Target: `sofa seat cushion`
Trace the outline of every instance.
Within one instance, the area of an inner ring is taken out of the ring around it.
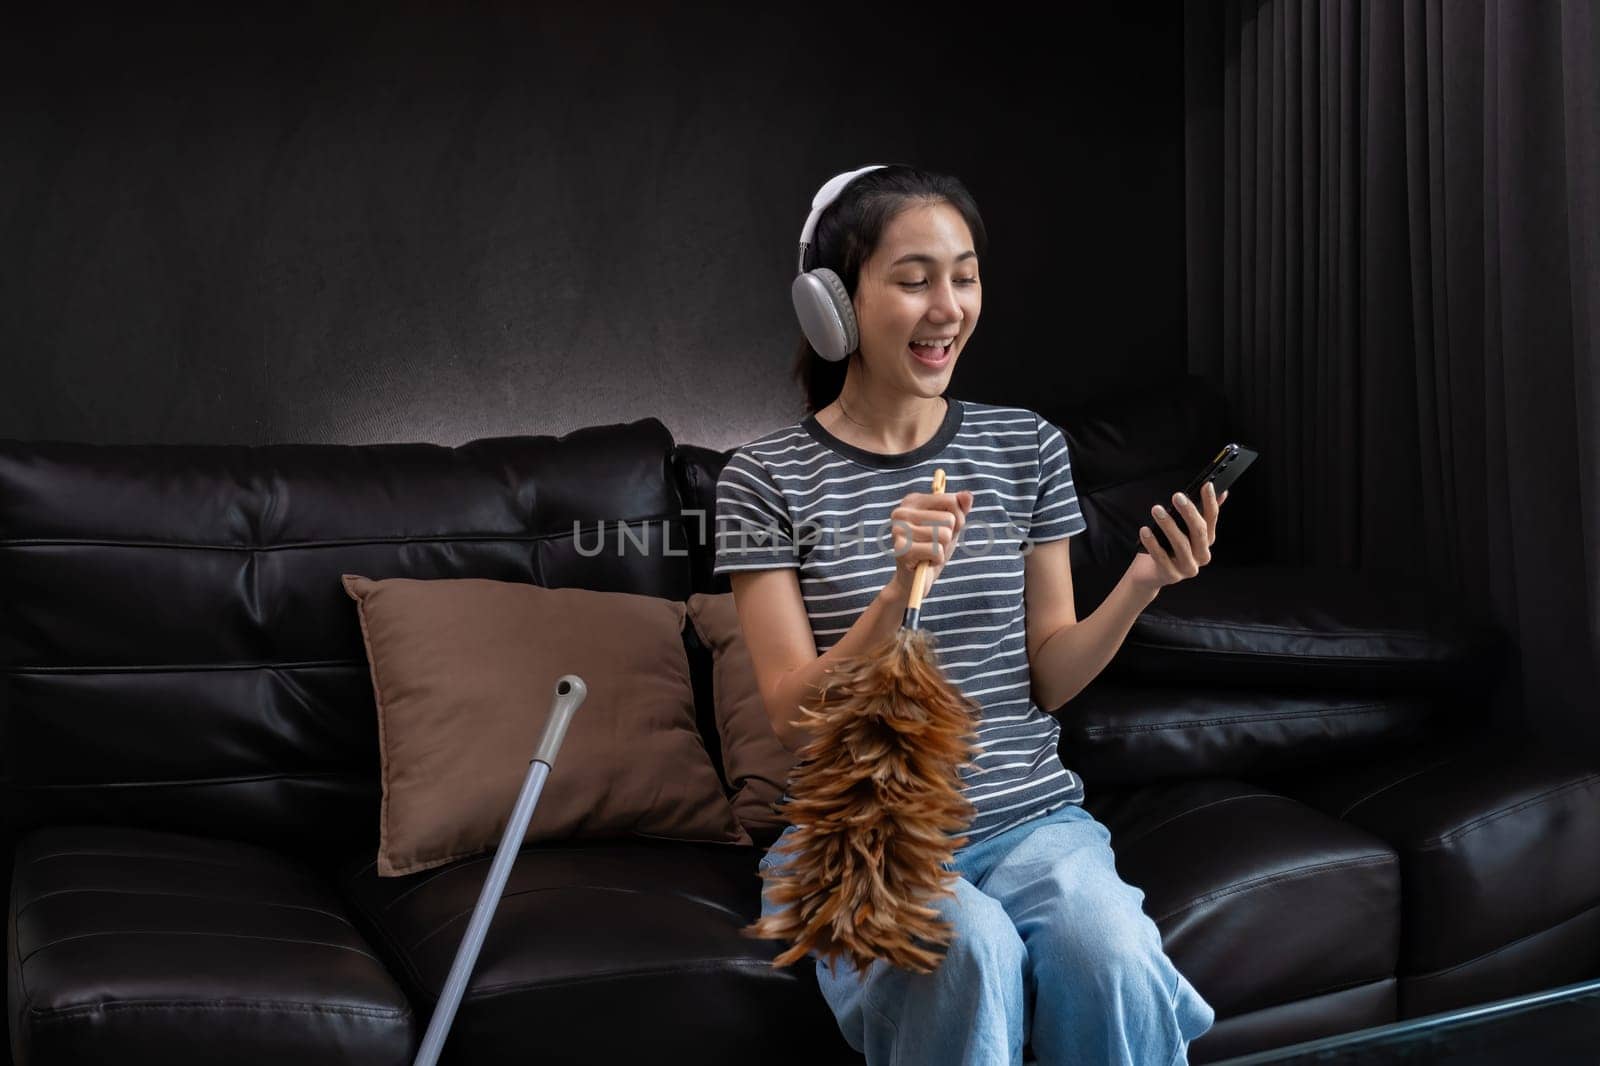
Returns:
[[[1559,935],[1550,937],[1541,958],[1534,939],[1567,923],[1591,921],[1600,902],[1600,760],[1577,753],[1548,750],[1537,742],[1488,730],[1479,734],[1441,738],[1384,759],[1326,772],[1274,779],[1266,783],[1387,842],[1399,855],[1403,870],[1405,935],[1399,975],[1408,980],[1445,982],[1455,971],[1481,964],[1493,970],[1497,955],[1504,954],[1500,973],[1462,984],[1460,1003],[1511,995],[1552,984],[1540,975],[1558,973],[1572,952]],[[1595,958],[1592,940],[1585,952]]]
[[[1471,619],[1461,604],[1441,601],[1421,584],[1391,575],[1375,576],[1343,568],[1264,564],[1248,566],[1208,566],[1201,577],[1167,586],[1142,612],[1107,668],[1106,676],[1170,684],[1214,683],[1240,687],[1285,686],[1392,695],[1478,692],[1502,670],[1507,645],[1492,622]],[[1091,613],[1121,578],[1121,568],[1074,568],[1075,598],[1079,618]]]
[[[300,862],[252,845],[127,827],[58,826],[37,829],[20,838],[15,856],[8,926],[9,992],[13,1048],[18,1062],[168,1063],[223,1058],[232,1066],[251,1064],[407,1063],[419,1036],[403,992],[346,915],[333,886]]]
[[[841,1036],[808,964],[774,969],[770,962],[787,945],[740,936],[740,930],[760,916],[759,847],[680,841],[584,840],[525,844],[514,865],[452,1026],[445,1056],[477,1065],[548,1062],[860,1063]],[[436,1004],[494,856],[488,854],[401,878],[378,877],[370,851],[352,855],[338,873],[353,912],[401,977],[424,1015]]]
[[[1223,1018],[1392,977],[1398,952],[1400,891],[1397,856],[1383,841],[1292,799],[1237,781],[1220,778],[1149,786],[1129,791],[1090,791],[1085,805],[1109,830],[1120,876],[1146,893],[1144,908],[1160,929],[1168,955]]]
[[[1181,777],[1251,778],[1255,773],[1276,773],[1341,761],[1361,761],[1382,753],[1402,749],[1422,736],[1437,713],[1433,700],[1399,695],[1346,693],[1332,690],[1143,684],[1125,679],[1099,677],[1075,697],[1061,717],[1061,759],[1084,777],[1087,788],[1128,786]]]

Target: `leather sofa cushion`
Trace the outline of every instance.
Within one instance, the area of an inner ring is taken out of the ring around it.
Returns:
[[[1159,928],[1168,954],[1222,1018],[1391,977],[1399,949],[1400,866],[1392,848],[1374,836],[1289,798],[1243,782],[1220,778],[1087,793],[1086,807],[1109,829],[1119,875],[1146,893],[1143,907]]]
[[[1439,738],[1393,756],[1318,774],[1298,774],[1264,780],[1264,786],[1283,791],[1385,841],[1399,853],[1405,869],[1405,951],[1398,971],[1403,977],[1454,967],[1578,917],[1600,905],[1600,760],[1574,753],[1555,753],[1530,740],[1489,730],[1473,735]]]
[[[1155,780],[1204,776],[1241,777],[1323,766],[1336,761],[1361,760],[1400,748],[1422,736],[1436,712],[1433,702],[1419,698],[1318,690],[1254,689],[1191,684],[1155,685],[1103,677],[1097,679],[1063,707],[1060,749],[1063,762],[1081,773],[1088,789],[1148,783]]]
[[[1143,610],[1102,676],[1127,678],[1147,683],[1216,683],[1241,687],[1318,688],[1348,692],[1414,695],[1479,692],[1503,666],[1506,645],[1494,625],[1473,619],[1457,604],[1441,601],[1407,580],[1342,569],[1276,565],[1230,566],[1211,564],[1195,578],[1169,585]],[[1073,570],[1077,617],[1086,617],[1104,600],[1122,574],[1120,570],[1086,567]]]
[[[452,1027],[447,1053],[453,1060],[478,1066],[526,1066],[531,1061],[603,1063],[748,1063],[829,1065],[861,1062],[844,1042],[817,985],[813,964],[774,968],[770,962],[786,945],[739,934],[759,916],[761,883],[755,871],[763,849],[661,841],[589,841],[527,845],[518,856]],[[338,871],[352,910],[425,1013],[437,1001],[488,870],[488,856],[403,878],[378,878],[370,856],[354,855]]]
[[[232,1066],[407,1062],[421,1034],[403,992],[352,924],[330,883],[299,862],[252,845],[127,827],[63,826],[37,829],[21,838],[15,859],[8,942],[10,1011],[18,1062],[151,1064],[225,1060]]]
[[[343,584],[359,610],[378,708],[383,799],[377,865],[380,877],[414,873],[493,849],[499,844],[545,727],[557,679],[568,672],[584,678],[588,695],[572,721],[524,835],[527,841],[643,835],[743,844],[752,842],[736,820],[696,728],[693,691],[683,640],[685,603],[655,597],[480,579],[373,579],[346,573]]]
[[[729,782],[735,791],[732,801],[740,822],[756,843],[768,847],[789,823],[774,807],[787,785],[789,775],[799,758],[776,736],[760,693],[749,652],[745,644],[732,592],[714,595],[692,594],[687,602],[688,615],[701,640],[711,649],[713,657],[713,699],[724,767]]]

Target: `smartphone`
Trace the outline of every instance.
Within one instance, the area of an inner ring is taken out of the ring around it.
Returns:
[[[1207,481],[1211,481],[1219,498],[1254,461],[1260,453],[1231,441],[1182,489],[1183,493],[1203,512],[1201,491]],[[1163,550],[1173,556],[1173,549],[1161,525],[1147,509],[1141,525],[1148,525]],[[1189,533],[1182,514],[1169,498],[1160,502],[1185,536]],[[1149,553],[1135,532],[1136,551]]]

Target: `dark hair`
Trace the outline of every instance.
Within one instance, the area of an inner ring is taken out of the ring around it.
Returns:
[[[981,263],[986,255],[986,232],[974,198],[957,177],[902,165],[892,165],[860,175],[819,217],[805,264],[806,270],[827,267],[837,274],[853,298],[862,264],[875,252],[889,221],[916,202],[946,202],[961,214],[970,231]],[[803,387],[806,415],[834,401],[842,390],[850,360],[859,357],[859,346],[847,359],[832,363],[821,358],[802,335],[793,368],[793,377]]]

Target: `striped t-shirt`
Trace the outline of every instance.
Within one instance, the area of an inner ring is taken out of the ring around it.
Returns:
[[[969,847],[1016,825],[1085,798],[1082,780],[1058,756],[1060,723],[1032,700],[1023,597],[1026,547],[1080,533],[1086,526],[1073,483],[1067,445],[1061,430],[1031,410],[949,399],[945,419],[931,440],[909,452],[882,455],[850,445],[825,430],[812,415],[736,448],[718,478],[714,573],[795,566],[819,656],[844,635],[894,575],[895,564],[890,514],[909,491],[931,492],[934,469],[946,470],[945,492],[972,491],[974,499],[956,547],[922,603],[919,627],[931,633],[939,664],[948,679],[981,707],[975,765],[961,770],[963,792],[977,811],[965,834]]]

